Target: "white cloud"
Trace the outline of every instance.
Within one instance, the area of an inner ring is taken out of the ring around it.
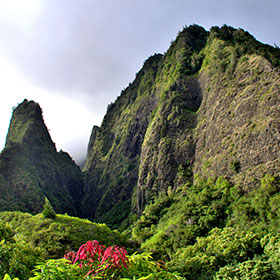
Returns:
[[[15,23],[19,21],[24,21],[28,24],[30,17],[31,17],[38,14],[42,6],[42,0],[0,0],[0,13],[1,17],[4,17],[5,19]]]

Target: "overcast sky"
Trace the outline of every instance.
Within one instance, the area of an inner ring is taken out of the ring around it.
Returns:
[[[38,102],[42,106],[45,122],[58,149],[66,150],[79,163],[85,158],[88,140],[93,125],[100,125],[106,110],[107,104],[115,100],[120,93],[134,78],[146,59],[152,54],[165,52],[178,33],[185,25],[198,24],[209,30],[211,26],[227,24],[237,28],[240,27],[250,32],[256,39],[265,43],[280,45],[279,18],[280,0],[128,0],[0,0],[0,90],[1,94],[0,111],[0,150],[3,148],[13,107],[22,102],[24,98]]]

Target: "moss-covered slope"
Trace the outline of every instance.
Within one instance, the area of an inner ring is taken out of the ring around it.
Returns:
[[[143,152],[143,145],[149,145],[147,134],[151,130],[151,126],[156,122],[161,132],[154,134],[158,140],[166,134],[164,125],[161,121],[157,122],[158,115],[170,114],[169,107],[165,106],[165,97],[172,88],[180,88],[182,91],[188,87],[196,88],[196,83],[191,79],[185,82],[177,79],[182,75],[186,75],[197,71],[203,59],[197,54],[206,42],[207,33],[202,27],[194,26],[181,34],[165,56],[159,55],[154,55],[147,60],[135,79],[121,95],[114,104],[110,105],[100,128],[94,127],[89,147],[88,159],[85,167],[86,175],[87,199],[85,203],[93,205],[92,216],[112,224],[119,223],[130,213],[131,209],[137,210],[137,185],[140,166],[143,156],[151,168],[153,167],[148,161],[153,160],[152,155],[145,156],[145,149]],[[182,110],[196,110],[200,102],[199,94],[189,91],[189,95],[185,97],[173,97],[178,99],[182,98],[184,103]],[[152,141],[155,146],[159,144],[156,139]],[[187,118],[184,113],[182,118]],[[173,156],[170,151],[169,157]],[[174,170],[168,171],[173,174]],[[163,110],[168,111],[163,114]],[[175,125],[172,129],[176,129]]]
[[[106,222],[110,224],[121,223],[123,219],[127,217],[130,212],[131,199],[133,191],[136,191],[138,177],[139,159],[142,145],[149,122],[158,102],[158,97],[155,91],[154,84],[157,72],[162,59],[162,55],[154,55],[147,60],[144,65],[142,70],[138,73],[134,82],[125,90],[121,94],[114,104],[109,105],[101,127],[94,127],[90,141],[87,161],[85,167],[86,177],[85,204],[90,212],[90,217],[99,220],[101,216],[108,212]]]
[[[199,26],[193,25],[180,32],[165,55],[156,55],[148,59],[134,81],[109,108],[100,128],[94,127],[89,147],[86,169],[86,196],[85,205],[91,205],[91,217],[113,224],[120,224],[131,211],[141,213],[147,203],[163,191],[173,190],[187,182],[193,180],[193,175],[198,174],[206,177],[224,175],[230,178],[231,182],[239,184],[241,188],[249,190],[257,186],[259,178],[268,173],[275,174],[279,173],[279,105],[280,76],[279,72],[280,54],[279,49],[259,43],[248,33],[241,29],[235,29],[227,26],[212,28],[209,33]]]
[[[275,174],[279,173],[279,141],[278,137],[280,126],[279,120],[280,92],[280,75],[276,60],[279,55],[280,51],[268,46],[264,54],[268,55],[273,50],[274,60],[267,59],[263,56],[258,47],[263,45],[254,40],[251,35],[242,30],[237,30],[225,26],[220,29],[212,28],[205,46],[196,57],[203,57],[203,62],[197,73],[192,75],[182,72],[165,94],[155,119],[151,122],[150,127],[146,134],[142,150],[138,184],[138,201],[139,211],[143,210],[145,204],[162,190],[173,189],[192,178],[191,174],[199,174],[205,177],[227,176],[233,182],[239,184],[241,188],[248,189],[258,185],[259,178],[268,173]],[[196,97],[197,103],[193,107],[192,102]],[[165,54],[168,57],[170,50]]]
[[[15,210],[26,211],[32,213],[37,213],[42,210],[45,195],[49,199],[55,210],[59,213],[67,213],[77,215],[83,215],[81,208],[81,201],[83,194],[83,179],[81,171],[68,154],[64,152],[57,152],[44,123],[40,106],[36,102],[24,100],[14,111],[10,124],[5,147],[0,156],[0,210]]]

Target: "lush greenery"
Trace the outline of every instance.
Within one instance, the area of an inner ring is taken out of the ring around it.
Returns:
[[[280,49],[258,43],[247,31],[226,26],[214,27],[208,32],[195,24],[183,29],[164,55],[156,54],[147,59],[135,79],[108,108],[101,126],[93,128],[83,177],[80,170],[64,152],[57,153],[43,122],[40,108],[33,102],[24,101],[14,112],[7,140],[7,144],[0,157],[0,209],[25,210],[34,213],[42,212],[36,215],[19,212],[0,212],[0,277],[27,279],[177,279],[183,278],[202,280],[219,279],[280,279],[280,238],[279,119],[280,90],[279,61]],[[107,224],[99,224],[57,213],[75,213]]]
[[[194,185],[187,184],[182,188],[168,194],[163,193],[149,205],[145,209],[143,214],[132,229],[132,237],[139,242],[144,250],[152,251],[155,256],[163,258],[173,270],[181,272],[188,279],[232,279],[270,279],[277,279],[280,275],[279,253],[278,249],[280,235],[279,231],[280,213],[280,180],[267,174],[261,181],[260,186],[249,193],[245,193],[237,186],[232,186],[226,178],[220,177],[215,180],[210,178],[208,180],[197,177]]]
[[[64,255],[65,251],[70,251],[77,250],[80,246],[88,240],[92,240],[97,239],[107,246],[115,244],[122,246],[128,246],[131,252],[130,246],[127,243],[127,239],[118,232],[110,230],[105,224],[98,224],[85,220],[64,215],[57,214],[54,218],[47,218],[40,214],[34,215],[18,212],[0,212],[0,239],[2,240],[0,244],[0,280],[7,272],[13,277],[19,277],[26,280],[31,275],[31,271],[38,261],[43,261],[52,258],[60,258]]]
[[[4,212],[0,214],[1,222],[0,233],[1,241],[0,252],[1,278],[5,274],[22,279],[57,279],[92,279],[93,275],[97,279],[182,279],[180,275],[188,279],[204,280],[209,279],[278,279],[280,275],[279,249],[280,241],[279,225],[280,221],[280,180],[270,175],[266,175],[262,179],[258,188],[246,193],[222,177],[216,179],[196,177],[195,184],[188,183],[174,191],[163,193],[146,207],[140,219],[126,233],[126,237],[131,231],[132,239],[137,242],[144,252],[140,253],[128,254],[125,249],[114,244],[130,246],[129,252],[135,251],[124,237],[116,231],[112,231],[106,226],[67,216],[59,215],[51,219],[39,214],[34,216],[17,212]],[[96,239],[102,240],[106,247],[98,243]],[[62,257],[64,253],[64,259],[48,259]]]
[[[47,198],[45,196],[45,202],[44,207],[42,213],[44,218],[56,219],[54,218],[56,218],[56,214],[51,204]]]
[[[4,275],[8,273],[12,276],[16,276],[22,279],[27,279],[32,276],[32,270],[37,261],[43,261],[42,252],[40,248],[34,248],[28,243],[20,236],[14,236],[12,229],[7,223],[1,221],[0,224],[0,279],[3,279]]]
[[[177,107],[176,119],[173,124],[173,131],[179,126],[182,131],[192,111],[196,111],[198,107],[198,102],[187,103],[188,98],[176,93],[179,89],[181,93],[190,86],[182,80],[188,75],[197,73],[202,64],[204,55],[200,52],[207,42],[208,32],[201,27],[194,25],[184,29],[173,43],[165,55],[156,54],[148,58],[141,69],[136,75],[135,79],[121,94],[114,103],[110,105],[100,127],[93,129],[89,148],[89,152],[85,168],[86,174],[86,182],[89,192],[86,196],[86,203],[94,204],[89,211],[97,220],[106,222],[113,226],[121,226],[122,230],[130,222],[129,213],[137,208],[136,187],[139,175],[147,177],[144,171],[145,167],[141,165],[141,153],[143,146],[152,148],[158,147],[158,143],[149,138],[149,132],[156,131],[155,136],[159,134],[163,138],[168,134],[171,125],[167,125],[166,118],[172,118],[171,106]],[[150,157],[145,164],[149,165],[149,160],[154,160],[154,156]],[[176,170],[181,163],[171,168]],[[131,205],[124,211],[124,205]],[[156,176],[151,172],[150,177]],[[164,150],[163,143],[160,147]],[[119,212],[118,216],[112,215]],[[145,204],[146,197],[142,203]]]
[[[169,272],[168,271],[163,262],[156,262],[152,259],[151,255],[147,253],[128,255],[125,249],[117,246],[110,246],[106,248],[102,245],[100,245],[98,241],[94,240],[95,241],[89,241],[81,246],[78,252],[68,252],[64,259],[56,260],[49,260],[45,263],[38,265],[35,271],[35,277],[31,278],[32,280],[49,279],[67,279],[71,280],[78,279],[128,279],[152,279],[183,279],[177,274]]]
[[[40,280],[41,279],[58,279],[56,280],[73,279],[142,279],[184,279],[176,273],[169,272],[163,261],[154,261],[150,253],[133,254],[129,255],[124,247],[120,247],[113,245],[106,247],[100,244],[97,240],[88,241],[84,244],[76,251],[70,250],[66,251],[63,259],[43,259],[43,245],[39,246],[35,246],[27,242],[24,238],[18,239],[17,234],[13,236],[12,228],[6,223],[1,222],[0,227],[1,238],[0,249],[0,275],[1,279],[8,280],[16,276],[20,279]],[[53,232],[48,244],[55,243]],[[103,238],[99,231],[98,237]]]

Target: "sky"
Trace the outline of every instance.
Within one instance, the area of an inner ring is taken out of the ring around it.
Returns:
[[[22,102],[25,98],[39,103],[43,111],[43,117],[57,148],[68,152],[77,163],[81,164],[86,156],[88,142],[93,125],[100,125],[106,111],[107,105],[115,100],[122,90],[133,80],[147,58],[155,53],[165,53],[171,42],[183,27],[193,24],[198,24],[208,30],[213,26],[231,25],[236,28],[243,28],[263,43],[280,45],[279,18],[280,0],[128,0],[0,0],[0,91],[1,95],[0,110],[0,151],[4,146],[13,107]]]

